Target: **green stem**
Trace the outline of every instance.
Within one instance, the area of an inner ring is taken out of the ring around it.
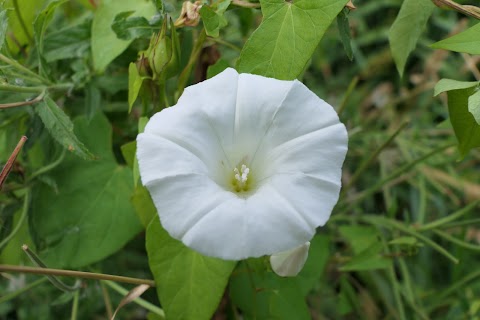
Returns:
[[[31,181],[36,177],[49,171],[53,169],[59,165],[63,160],[66,153],[66,149],[64,148],[63,148],[60,155],[56,160],[49,164],[41,168],[36,171],[30,176],[28,180]]]
[[[47,281],[47,278],[41,278],[25,286],[20,289],[10,293],[4,295],[0,297],[0,304],[1,304],[15,298],[23,293],[28,291],[33,288]]]
[[[404,165],[394,172],[385,178],[381,180],[371,187],[357,195],[356,197],[352,199],[348,205],[344,205],[342,209],[341,207],[342,212],[346,212],[351,211],[357,202],[366,198],[373,194],[385,184],[395,179],[414,167],[418,164],[424,161],[434,155],[447,149],[455,145],[453,144],[449,144],[444,146],[443,146],[436,149],[413,161]]]
[[[71,277],[87,279],[102,280],[109,280],[119,282],[123,282],[133,284],[146,284],[154,288],[155,284],[153,280],[134,278],[112,275],[69,270],[57,269],[46,268],[30,267],[21,266],[5,265],[0,265],[0,272],[10,272],[27,273],[43,275],[50,275]]]
[[[401,295],[401,290],[399,286],[398,280],[396,276],[395,271],[393,264],[391,264],[389,268],[387,270],[387,274],[390,279],[391,284],[392,283],[393,287],[392,289],[395,301],[397,305],[397,310],[399,314],[399,318],[402,320],[406,320],[405,309]],[[386,242],[383,236],[382,235],[381,239],[385,252],[388,256],[391,253],[387,243]]]
[[[358,82],[359,78],[358,76],[355,76],[351,81],[348,87],[341,104],[337,112],[340,117],[341,115],[345,109],[349,98],[350,98],[351,94],[354,90],[355,89]]]
[[[18,70],[27,74],[30,76],[40,80],[42,83],[51,84],[53,84],[47,79],[46,79],[27,68],[22,65],[16,61],[11,59],[0,53],[0,61],[2,61],[10,65]]]
[[[76,320],[77,318],[79,302],[79,295],[80,291],[78,289],[74,294],[72,309],[71,316],[71,320]]]
[[[30,87],[24,87],[7,84],[0,84],[0,91],[6,91],[24,93],[40,93],[46,89],[46,87],[44,86]]]
[[[467,249],[476,251],[480,251],[480,246],[474,244],[468,243],[457,238],[452,236],[444,231],[438,230],[433,230],[434,233],[448,241],[449,241],[459,246]]]
[[[53,285],[60,290],[64,291],[65,292],[70,292],[77,291],[80,287],[80,282],[76,282],[73,286],[70,286],[64,283],[54,275],[46,275],[46,276],[52,284]],[[48,269],[48,268],[43,262],[34,252],[29,249],[27,245],[23,245],[22,248],[24,251],[34,264],[43,269]]]
[[[25,35],[28,40],[29,43],[33,43],[33,40],[29,32],[21,13],[22,12],[19,7],[18,4],[17,0],[13,0],[14,9],[17,16],[18,20]]]
[[[407,126],[408,122],[404,122],[383,144],[380,147],[375,150],[368,159],[361,164],[357,170],[353,175],[347,185],[343,188],[342,192],[345,193],[358,179],[361,175],[375,160],[378,156],[398,135],[403,129]]]
[[[0,242],[0,250],[15,236],[20,229],[27,215],[29,207],[30,199],[30,191],[28,188],[24,197],[24,200],[20,217],[17,223],[11,233]]]
[[[163,310],[160,308],[141,298],[137,298],[132,301],[143,307],[149,311],[154,313],[163,319],[165,318],[165,314]],[[112,281],[107,280],[103,280],[101,281],[117,292],[124,296],[128,294],[129,291]]]
[[[226,41],[219,38],[217,38],[209,37],[208,40],[210,40],[216,43],[223,45],[232,49],[238,52],[240,52],[242,49],[239,47],[231,43]]]
[[[197,61],[203,47],[203,45],[206,39],[206,33],[203,28],[197,39],[191,54],[188,62],[186,66],[179,76],[178,84],[177,97],[178,97],[182,94],[185,87],[187,83],[191,73],[191,71],[196,62]]]
[[[113,315],[113,313],[110,296],[106,287],[103,281],[100,281],[100,285],[102,290],[102,295],[104,300],[107,316],[108,319],[112,319]]]
[[[433,229],[437,228],[454,221],[458,219],[464,215],[468,213],[477,206],[480,202],[480,200],[478,200],[471,203],[465,207],[460,210],[456,211],[456,212],[445,217],[419,227],[417,230],[422,231],[430,230]]]
[[[411,235],[419,239],[444,256],[449,259],[456,264],[460,261],[452,255],[445,249],[430,239],[426,237],[412,229],[399,222],[395,220],[387,219],[381,216],[365,215],[361,219],[374,225],[392,228],[403,232],[404,233]]]

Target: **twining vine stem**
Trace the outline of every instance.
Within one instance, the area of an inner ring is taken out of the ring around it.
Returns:
[[[117,282],[121,282],[133,284],[145,284],[151,287],[155,287],[155,283],[153,280],[128,277],[97,273],[70,270],[56,269],[47,268],[31,267],[24,266],[6,265],[0,265],[0,272],[7,272],[28,273],[42,275],[48,275],[61,276],[81,278],[85,279],[104,280],[109,280]]]

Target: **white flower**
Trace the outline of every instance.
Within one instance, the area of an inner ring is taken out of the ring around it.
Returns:
[[[278,275],[284,277],[292,277],[297,275],[302,269],[308,257],[308,253],[310,245],[310,242],[307,242],[297,247],[283,252],[273,254],[270,259],[271,266],[274,272]]]
[[[137,139],[137,154],[142,182],[148,188],[159,214],[162,225],[172,237],[180,240],[189,247],[205,255],[234,260],[273,254],[294,248],[310,240],[316,232],[316,227],[324,225],[338,199],[341,183],[341,169],[347,150],[347,132],[333,108],[315,95],[299,81],[284,81],[248,74],[239,74],[233,69],[228,69],[215,77],[185,89],[177,104],[154,115]]]

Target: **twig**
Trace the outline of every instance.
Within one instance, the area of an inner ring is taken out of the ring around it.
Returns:
[[[432,0],[433,3],[437,6],[441,8],[447,7],[462,13],[469,16],[480,20],[480,8],[475,6],[467,5],[462,5],[455,2],[451,0]]]
[[[133,284],[146,284],[152,287],[156,286],[154,280],[135,278],[105,274],[87,272],[79,271],[58,269],[44,268],[32,267],[9,265],[0,265],[0,272],[9,272],[28,273],[42,275],[51,275],[71,277],[99,280],[108,280]]]
[[[472,73],[476,79],[476,80],[480,81],[480,72],[471,56],[465,53],[462,53],[462,56],[465,61],[467,67]]]
[[[3,184],[12,168],[17,156],[24,144],[27,139],[27,137],[26,136],[22,136],[22,137],[15,148],[13,152],[7,161],[0,174],[0,191],[3,185]]]
[[[246,1],[240,0],[232,0],[232,4],[240,7],[251,8],[260,8],[260,4],[258,3],[251,3]]]
[[[44,91],[40,93],[37,97],[31,100],[22,102],[16,102],[12,103],[0,104],[0,109],[3,109],[17,107],[32,105],[36,103],[41,101],[44,97],[46,92],[44,89]]]

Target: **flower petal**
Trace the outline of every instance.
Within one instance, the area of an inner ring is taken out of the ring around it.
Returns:
[[[292,87],[275,116],[269,130],[265,136],[252,164],[253,170],[260,172],[263,176],[258,179],[264,179],[275,173],[298,172],[320,175],[331,181],[340,181],[341,169],[347,150],[348,136],[344,125],[340,122],[334,109],[318,97],[300,82],[295,81]]]
[[[308,253],[310,245],[310,242],[306,242],[306,243],[299,246],[290,250],[278,253],[271,255],[270,260],[271,266],[274,272],[278,275],[284,277],[292,277],[297,275],[302,269],[308,257]]]
[[[214,208],[195,224],[184,236],[182,240],[185,244],[203,254],[229,260],[238,260],[250,257],[256,257],[286,250],[299,245],[311,239],[315,232],[315,226],[307,222],[299,212],[294,208],[277,192],[267,184],[251,196],[245,199],[239,197],[230,199],[224,203]]]
[[[277,111],[285,97],[291,88],[293,83],[292,81],[283,81],[250,74],[240,74],[238,81],[238,90],[235,108],[235,112],[234,135],[235,139],[230,147],[227,146],[227,153],[232,156],[232,162],[236,164],[245,156],[253,157],[259,145],[259,142],[268,130]],[[246,160],[250,162],[251,158]]]
[[[173,238],[181,240],[186,234],[208,215],[217,208],[225,204],[240,199],[234,194],[224,190],[205,175],[197,174],[183,174],[185,175],[169,176],[152,182],[146,185],[149,190],[160,217],[161,224],[169,233]],[[222,225],[214,222],[212,227],[214,232],[218,229],[223,229]],[[201,252],[207,255],[215,255],[211,252]],[[228,213],[228,210],[223,210],[224,215]],[[217,237],[214,233],[209,237]]]

